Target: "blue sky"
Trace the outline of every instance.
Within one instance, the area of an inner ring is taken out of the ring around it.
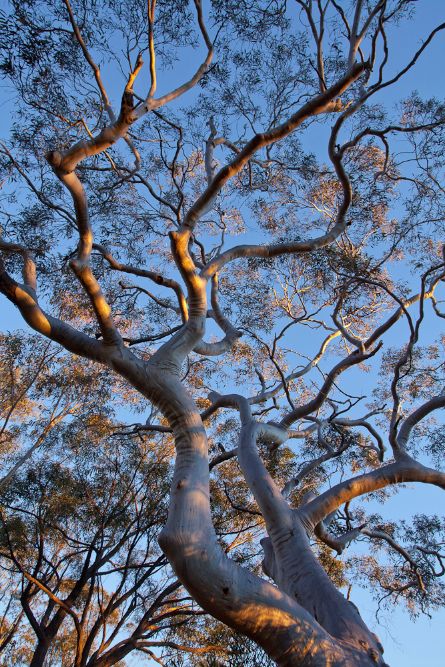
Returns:
[[[361,592],[358,587],[353,587],[352,597],[365,619],[380,637],[385,647],[385,657],[390,666],[417,667],[424,665],[431,667],[440,667],[445,664],[445,641],[443,631],[445,627],[445,611],[437,612],[431,620],[423,616],[413,623],[406,612],[398,608],[382,613],[378,625],[375,618],[375,604],[371,601],[367,592]],[[435,96],[441,97],[445,88],[444,66],[445,60],[445,33],[442,33],[431,45],[425,57],[421,58],[413,72],[406,76],[392,92],[385,92],[387,104],[396,101],[414,90],[427,97]],[[445,0],[424,0],[419,6],[415,19],[398,31],[393,54],[395,66],[407,61],[420,44],[423,36],[427,35],[432,27],[445,20]],[[443,493],[437,489],[421,486],[404,490],[396,497],[390,499],[384,511],[390,516],[416,512],[440,511],[443,506]],[[159,95],[165,92],[179,82],[189,77],[194,68],[198,51],[191,59],[189,52],[184,52],[184,59],[168,76],[159,78]],[[4,331],[24,326],[22,320],[3,297],[0,303],[0,326]],[[7,140],[9,122],[7,116],[12,111],[11,98],[8,91],[4,89],[4,98],[0,107],[3,116],[1,136]],[[107,88],[114,93],[115,100],[119,100],[122,82],[108,75]],[[387,338],[387,344],[394,343],[405,325],[403,324]],[[433,320],[426,318],[425,327],[432,336]],[[352,373],[346,383],[354,384],[354,377]],[[140,664],[137,658],[130,660],[131,665]],[[324,149],[324,143],[313,147]]]

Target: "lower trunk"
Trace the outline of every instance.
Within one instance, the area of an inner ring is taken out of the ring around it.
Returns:
[[[39,641],[34,652],[32,659],[30,663],[30,667],[43,667],[52,640],[48,639],[44,641]]]
[[[160,543],[178,577],[197,602],[214,617],[257,642],[280,667],[369,667],[384,664],[378,656],[331,636],[294,598],[231,561],[223,552],[218,543],[211,520],[209,493],[209,476],[206,433],[195,405],[176,376],[163,369],[153,368],[150,378],[151,391],[146,389],[147,395],[162,411],[172,428],[175,437],[177,456],[171,491],[171,501],[168,521],[160,536]]]
[[[383,648],[378,639],[367,627],[354,604],[348,601],[335,586],[313,552],[303,528],[297,519],[291,535],[276,537],[273,541],[275,548],[273,554],[274,563],[270,569],[279,588],[298,601],[331,636],[349,644],[359,650],[365,651],[376,663],[380,664]]]

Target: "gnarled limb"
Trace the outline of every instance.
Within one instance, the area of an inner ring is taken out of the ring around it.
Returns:
[[[155,400],[173,428],[176,442],[177,454],[168,522],[161,535],[160,543],[182,582],[201,606],[228,625],[236,628],[257,641],[279,665],[324,665],[326,651],[332,654],[332,664],[342,664],[344,652],[304,609],[279,590],[238,566],[225,555],[218,543],[211,522],[209,501],[207,447],[205,431],[193,402],[175,376],[168,377],[163,373],[158,378],[159,384]],[[187,555],[185,561],[182,554],[185,548]]]
[[[180,579],[203,608],[230,626],[252,638],[281,666],[312,665],[325,665],[328,654],[332,665],[371,665],[379,662],[379,650],[374,642],[371,648],[358,647],[349,641],[335,640],[318,624],[314,617],[284,593],[234,564],[222,551],[216,540],[210,517],[206,434],[196,408],[175,376],[160,375],[153,369],[151,376],[154,381],[157,374],[156,395],[151,395],[172,426],[176,440],[177,454],[168,522],[161,535],[160,543]],[[275,437],[282,430],[274,429]],[[183,559],[183,549],[188,557]],[[269,426],[264,432],[270,434]]]

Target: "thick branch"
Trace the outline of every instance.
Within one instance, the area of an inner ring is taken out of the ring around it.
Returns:
[[[0,290],[18,309],[29,326],[46,337],[62,345],[65,349],[78,355],[99,361],[106,364],[110,363],[110,352],[102,343],[75,329],[68,324],[46,313],[40,306],[34,293],[25,285],[20,285],[8,275],[0,260]]]
[[[217,195],[225,184],[243,168],[257,151],[285,137],[300,126],[307,119],[318,114],[341,110],[341,102],[334,102],[335,98],[342,94],[353,82],[357,80],[366,68],[365,64],[358,64],[353,67],[350,72],[340,79],[325,92],[318,95],[304,105],[286,121],[266,132],[255,135],[228,165],[222,168],[216,175],[210,184],[189,210],[184,221],[184,227],[193,230],[196,224],[210,203]]]
[[[304,521],[308,523],[312,528],[326,517],[345,503],[359,496],[376,491],[391,485],[409,482],[416,482],[435,485],[445,490],[445,473],[424,466],[405,454],[400,460],[369,472],[347,480],[336,485],[322,494],[299,510]]]

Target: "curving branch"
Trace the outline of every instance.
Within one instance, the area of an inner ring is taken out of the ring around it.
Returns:
[[[326,491],[299,510],[303,518],[312,528],[342,505],[359,496],[393,485],[408,482],[415,482],[434,485],[445,490],[445,473],[425,466],[405,454],[399,460],[340,483]]]
[[[242,336],[242,333],[234,327],[221,311],[218,301],[218,277],[216,273],[212,278],[211,283],[211,302],[212,308],[211,315],[224,333],[225,337],[221,341],[209,343],[202,341],[192,349],[194,352],[205,356],[215,356],[223,354],[231,349],[239,338]]]
[[[81,141],[64,151],[52,151],[47,154],[47,159],[56,173],[71,173],[82,160],[102,152],[116,143],[119,139],[127,137],[127,141],[135,156],[135,171],[139,167],[140,157],[131,140],[127,135],[131,126],[148,112],[157,109],[192,89],[201,79],[208,69],[213,55],[213,46],[206,30],[202,11],[201,0],[194,0],[199,27],[207,48],[207,56],[195,73],[189,80],[174,90],[157,99],[153,97],[155,87],[153,81],[146,99],[143,103],[134,104],[134,83],[144,64],[140,53],[129,75],[122,97],[119,115],[115,117],[102,81],[99,68],[92,58],[83,39],[74,17],[69,0],[64,0],[75,36],[86,59],[93,71],[98,88],[111,122],[96,136],[91,138],[87,141]],[[151,32],[150,47],[151,62],[150,69],[152,76],[155,70],[153,55],[153,36]],[[154,16],[154,3],[151,3],[150,22],[153,30]]]
[[[409,415],[402,423],[399,428],[397,436],[397,443],[401,451],[405,449],[412,431],[412,430],[418,423],[432,412],[445,407],[445,395],[441,394],[441,395],[434,397],[427,401]]]
[[[411,570],[415,573],[419,588],[424,594],[426,591],[422,576],[419,570],[419,564],[413,558],[392,536],[388,535],[385,531],[363,527],[361,531],[362,534],[370,538],[384,541],[394,550],[402,556],[409,565]]]
[[[108,345],[122,346],[122,339],[114,323],[111,313],[111,309],[90,266],[90,258],[93,245],[93,233],[89,219],[87,198],[82,183],[74,171],[68,173],[61,167],[50,161],[54,171],[69,192],[73,200],[75,210],[77,227],[79,235],[79,239],[76,258],[70,261],[70,266],[84,289],[90,300],[99,325],[104,342]]]
[[[305,104],[285,122],[263,133],[255,135],[236,156],[233,160],[216,174],[211,183],[188,211],[184,220],[183,227],[192,231],[203,214],[227,182],[242,170],[257,151],[287,136],[301,125],[305,120],[316,115],[328,112],[339,112],[342,107],[341,102],[334,100],[352,85],[362,74],[366,68],[365,64],[358,64],[353,67],[349,73],[342,77],[325,92],[318,95]],[[208,278],[223,266],[229,259],[228,253],[223,253],[206,267],[205,274]],[[240,256],[274,256],[274,246],[263,247],[264,255],[255,255],[253,248],[259,252],[261,247],[253,246],[238,246],[244,249]],[[286,252],[298,252],[298,250],[287,250],[275,248],[275,254],[282,254]],[[251,249],[250,254],[247,255],[247,247]],[[296,247],[303,244],[292,244]],[[237,250],[233,248],[232,255]],[[230,259],[237,258],[231,255]],[[283,243],[283,248],[288,247]]]
[[[22,274],[24,285],[31,293],[35,295],[37,290],[36,269],[33,253],[22,245],[5,241],[0,235],[0,250],[7,254],[16,253],[21,254],[23,261]]]
[[[354,540],[362,534],[364,534],[365,524],[361,526],[352,529],[340,535],[335,535],[330,532],[325,521],[322,521],[314,527],[314,534],[325,544],[337,552],[338,555],[341,555],[346,547]]]
[[[382,438],[375,428],[367,421],[365,417],[364,418],[354,419],[338,418],[334,418],[331,422],[350,428],[356,426],[360,426],[366,429],[376,441],[377,445],[377,448],[372,447],[377,454],[381,463],[384,459],[384,454],[386,450],[384,443]]]
[[[330,342],[340,335],[340,331],[336,331],[328,335],[323,342],[318,352],[315,356],[305,367],[286,376],[285,381],[286,384],[307,374],[317,365],[323,356]],[[283,380],[274,387],[268,390],[264,387],[262,391],[255,396],[251,396],[248,401],[251,405],[265,402],[274,397],[283,389],[284,385]]]
[[[235,627],[257,641],[281,667],[304,661],[309,654],[316,665],[319,652],[328,649],[333,657],[357,653],[357,649],[334,641],[306,610],[286,594],[238,566],[225,555],[218,543],[211,523],[208,482],[207,444],[205,433],[193,403],[177,379],[165,374],[157,376],[156,381],[162,383],[163,391],[156,399],[173,428],[176,442],[177,456],[172,487],[172,499],[168,521],[161,535],[160,543],[181,580],[199,604],[207,611],[231,627]],[[179,546],[187,543],[187,559],[182,558],[182,550]]]
[[[155,79],[153,75],[155,71],[155,63],[152,54],[152,44],[150,44],[150,67],[152,78],[150,90],[144,102],[139,105],[135,110],[135,119],[140,119],[147,111],[151,111],[161,107],[181,96],[196,86],[209,69],[213,56],[213,44],[208,34],[204,19],[201,0],[194,0],[198,24],[199,28],[207,49],[207,53],[204,60],[190,79],[175,89],[157,99],[153,97],[155,90]],[[152,6],[150,22],[154,23],[154,4],[152,0]]]
[[[382,345],[381,341],[374,349],[368,352],[361,352],[357,350],[353,352],[347,357],[334,366],[328,374],[321,388],[316,396],[306,404],[297,407],[282,418],[280,423],[283,428],[288,428],[297,420],[307,416],[318,409],[326,400],[338,376],[349,368],[370,358],[378,352]]]
[[[168,278],[157,272],[125,264],[118,262],[104,246],[94,243],[92,247],[102,255],[112,269],[118,271],[142,277],[148,278],[156,284],[173,290],[176,295],[182,319],[186,322],[188,315],[188,309],[186,300],[180,284],[173,279]]]
[[[80,356],[99,361],[106,364],[110,363],[113,352],[100,342],[59,319],[47,314],[40,306],[33,288],[25,284],[19,284],[7,273],[2,261],[0,259],[0,291],[17,307],[23,318],[35,331],[60,344],[67,350]]]
[[[360,339],[350,333],[347,327],[344,325],[343,318],[340,313],[341,308],[343,304],[343,296],[341,296],[337,303],[333,312],[331,316],[334,323],[338,330],[340,331],[342,336],[350,343],[361,351],[364,352],[364,342]]]
[[[242,424],[238,448],[238,459],[245,479],[263,515],[270,540],[267,568],[280,588],[297,600],[317,618],[318,622],[333,636],[341,640],[347,640],[357,647],[364,649],[369,656],[374,655],[377,661],[381,647],[365,625],[357,612],[335,588],[324,570],[318,562],[310,547],[305,524],[300,521],[300,515],[291,509],[261,459],[257,449],[257,439],[261,437],[267,441],[282,442],[287,439],[287,432],[277,425],[255,422],[252,418],[248,402],[243,397],[236,395],[229,395],[221,398],[228,404],[238,404]]]

